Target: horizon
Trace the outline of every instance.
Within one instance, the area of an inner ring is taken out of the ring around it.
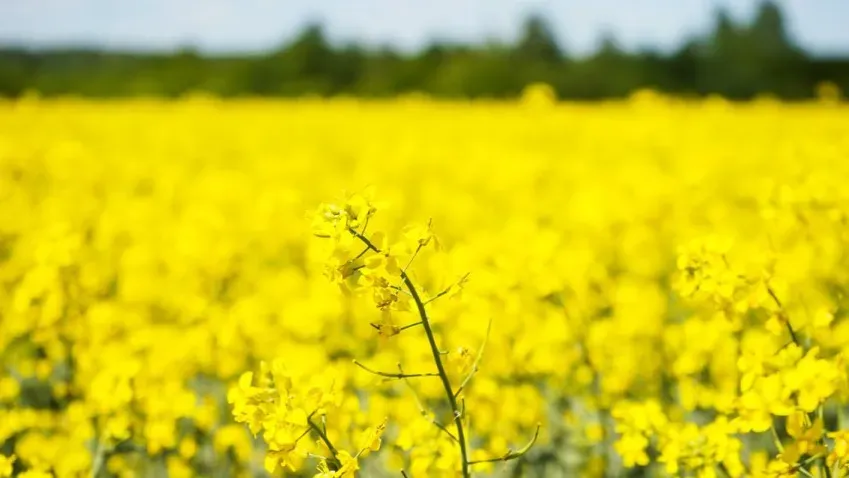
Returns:
[[[616,4],[616,0],[598,0],[580,5],[541,0],[528,2],[519,0],[435,0],[427,5],[400,5],[389,0],[362,0],[359,9],[343,5],[341,0],[323,0],[310,5],[304,0],[291,1],[288,5],[275,4],[268,0],[247,0],[239,4],[226,0],[207,0],[202,8],[198,7],[201,0],[186,0],[170,3],[166,0],[149,0],[141,4],[116,6],[105,0],[11,0],[0,4],[0,47],[37,50],[80,49],[126,52],[171,53],[189,48],[209,56],[255,54],[274,50],[289,41],[311,24],[320,24],[332,45],[358,44],[368,48],[390,47],[401,52],[416,52],[436,43],[462,44],[509,43],[515,41],[522,22],[533,13],[545,17],[567,56],[582,56],[594,53],[605,36],[612,36],[624,51],[652,50],[668,54],[690,39],[705,35],[712,27],[716,10],[723,7],[737,23],[750,21],[760,0],[727,0],[710,2],[698,0],[655,0],[639,6]],[[782,10],[791,41],[814,56],[849,55],[849,30],[841,25],[840,17],[849,19],[849,3],[838,0],[786,0],[775,2]],[[376,10],[382,11],[383,15],[369,15]]]

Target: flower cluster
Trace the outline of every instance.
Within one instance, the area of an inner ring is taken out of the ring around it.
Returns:
[[[381,438],[385,422],[363,430],[360,449],[354,454],[336,448],[330,440],[326,425],[328,413],[339,410],[343,402],[339,376],[331,369],[323,372],[306,375],[294,373],[280,360],[276,360],[270,366],[263,362],[255,384],[253,372],[245,372],[239,379],[238,385],[228,391],[228,400],[233,406],[233,414],[236,421],[247,424],[250,430],[255,436],[260,433],[268,447],[265,457],[265,469],[272,474],[279,468],[298,469],[308,455],[320,456],[317,477],[325,478],[338,477],[353,477],[359,468],[358,459],[380,448]],[[311,434],[315,434],[324,454],[319,454],[306,438]]]
[[[390,245],[388,238],[383,232],[367,232],[368,226],[378,208],[368,194],[353,194],[341,204],[322,204],[313,219],[313,231],[316,237],[330,240],[327,249],[327,275],[348,293],[369,296],[381,314],[380,321],[370,323],[380,337],[388,339],[414,328],[421,328],[430,348],[433,372],[407,373],[399,361],[396,372],[376,371],[354,360],[354,364],[378,377],[405,381],[414,393],[420,417],[406,423],[398,438],[401,449],[406,451],[412,476],[471,476],[472,465],[486,465],[498,461],[504,462],[520,458],[528,452],[538,437],[539,427],[530,442],[518,452],[510,450],[495,459],[484,458],[481,451],[469,451],[473,442],[467,434],[470,426],[464,394],[477,370],[485,342],[475,357],[467,347],[460,346],[453,351],[444,351],[438,343],[426,306],[446,295],[456,295],[469,276],[465,274],[455,283],[428,298],[422,296],[412,277],[411,265],[418,256],[429,248],[438,249],[438,241],[432,231],[430,222],[425,226],[413,226],[405,228],[400,240]],[[411,379],[439,377],[444,393],[444,418],[432,413],[418,397]],[[413,314],[417,319],[404,326],[397,326],[395,316],[408,316]],[[266,441],[272,449],[277,446],[267,437]],[[236,407],[237,420],[243,412]],[[453,424],[454,433],[445,425]]]

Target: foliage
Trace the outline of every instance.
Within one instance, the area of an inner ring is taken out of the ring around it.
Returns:
[[[369,49],[356,44],[332,45],[320,25],[311,25],[286,44],[267,52],[226,56],[204,56],[190,47],[171,53],[126,53],[80,49],[32,51],[11,46],[0,50],[0,95],[16,97],[33,90],[47,96],[76,95],[103,97],[128,96],[160,96],[173,97],[200,92],[221,96],[299,96],[304,95],[385,97],[408,93],[425,93],[438,97],[517,98],[525,86],[539,81],[552,85],[560,98],[579,99],[621,98],[646,87],[680,95],[697,96],[716,94],[735,99],[748,99],[763,93],[787,99],[811,98],[817,85],[827,81],[849,90],[849,58],[813,58],[792,43],[778,5],[764,0],[751,23],[738,24],[722,11],[717,11],[712,34],[687,39],[675,52],[661,53],[645,49],[626,52],[608,35],[598,51],[588,57],[569,57],[568,46],[562,47],[553,28],[540,15],[527,18],[516,41],[511,44],[460,45],[436,42],[415,53],[400,53],[389,48]]]

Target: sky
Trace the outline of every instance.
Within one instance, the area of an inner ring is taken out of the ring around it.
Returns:
[[[604,33],[613,33],[621,46],[630,49],[649,47],[667,51],[675,48],[684,38],[708,30],[716,6],[724,6],[738,19],[749,19],[758,4],[757,0],[330,0],[0,0],[0,43],[40,47],[62,45],[84,45],[120,49],[167,50],[190,45],[205,52],[260,51],[275,47],[295,35],[307,23],[321,21],[333,42],[356,40],[369,45],[389,44],[405,50],[414,50],[434,39],[482,42],[488,39],[510,40],[516,37],[522,19],[531,12],[540,13],[548,19],[566,50],[574,54],[592,53]],[[820,54],[849,53],[849,0],[779,0],[786,17],[791,35],[807,50]]]

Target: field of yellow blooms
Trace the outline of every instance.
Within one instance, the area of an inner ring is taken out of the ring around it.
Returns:
[[[281,475],[314,477],[611,476],[849,476],[849,381],[849,105],[824,100],[802,104],[675,100],[643,92],[626,101],[592,104],[553,103],[542,88],[529,91],[522,102],[435,102],[414,96],[390,101],[324,100],[220,100],[197,96],[175,101],[145,100],[106,102],[29,97],[0,104],[0,477],[212,477]]]

